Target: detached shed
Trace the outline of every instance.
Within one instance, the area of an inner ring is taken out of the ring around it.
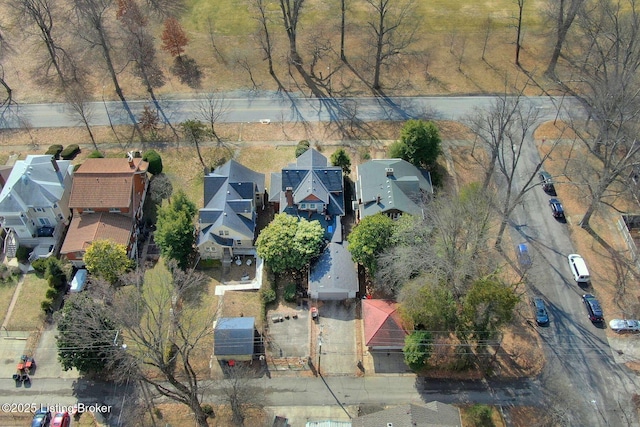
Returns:
[[[254,352],[254,345],[256,341],[255,317],[234,317],[232,318],[222,318],[218,319],[214,326],[214,354],[218,359],[229,360],[248,361],[252,360]]]

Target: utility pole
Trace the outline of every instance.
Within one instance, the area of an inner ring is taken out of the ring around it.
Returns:
[[[319,342],[318,347],[319,345],[318,356],[318,375],[321,376],[321,363],[322,345],[322,338],[320,335],[319,340]]]

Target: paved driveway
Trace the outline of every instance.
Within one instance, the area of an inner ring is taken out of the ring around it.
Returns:
[[[339,301],[324,301],[319,308],[318,336],[315,341],[319,344],[317,349],[321,349],[320,360],[320,372],[324,375],[338,375],[355,374],[357,370],[357,355],[355,331],[355,304],[353,303],[348,306]]]
[[[305,359],[309,356],[310,330],[310,313],[308,307],[301,307],[297,309],[280,307],[278,310],[269,310],[267,314],[268,329],[269,329],[266,345],[266,350],[273,358],[294,357],[300,357]],[[282,317],[282,321],[274,322],[274,318]],[[288,314],[289,318],[285,318]],[[293,317],[297,314],[297,318]]]

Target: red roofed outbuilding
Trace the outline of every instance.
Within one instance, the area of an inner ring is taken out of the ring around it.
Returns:
[[[364,299],[362,302],[362,311],[364,322],[365,345],[371,349],[382,350],[394,350],[403,349],[405,336],[409,334],[403,326],[401,317],[398,311],[399,304],[395,301],[375,299]]]

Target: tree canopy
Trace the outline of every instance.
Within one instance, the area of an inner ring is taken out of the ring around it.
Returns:
[[[154,150],[147,150],[143,155],[142,159],[148,162],[149,164],[148,168],[148,172],[153,175],[157,175],[162,173],[163,167],[161,156]]]
[[[438,157],[442,154],[441,139],[437,126],[432,122],[427,122],[420,120],[408,120],[402,128],[400,140],[393,144],[390,148],[391,157],[398,157],[409,162],[418,167],[434,170]]]
[[[274,219],[260,234],[256,242],[257,252],[260,257],[264,259],[273,272],[277,273],[289,270],[300,270],[306,267],[313,258],[319,255],[324,234],[324,230],[318,221],[309,221],[303,218],[299,218],[282,213],[276,215]]]
[[[364,266],[371,275],[375,274],[377,267],[377,256],[385,249],[389,246],[390,240],[393,233],[394,225],[393,221],[387,216],[381,213],[363,218],[354,228],[347,238],[349,244],[348,248],[354,261]]]
[[[134,263],[128,256],[126,247],[124,245],[115,243],[110,240],[95,240],[87,249],[83,258],[88,271],[103,278],[111,284],[115,284],[118,280],[119,276],[133,267]]]
[[[426,367],[433,350],[432,337],[431,333],[427,331],[421,331],[417,330],[405,337],[405,345],[403,349],[404,357],[406,364],[414,371],[419,371],[425,367]]]
[[[62,366],[65,371],[76,368],[83,373],[94,373],[103,372],[108,365],[113,353],[117,334],[117,327],[102,303],[94,301],[87,292],[74,294],[67,299],[58,322],[58,331],[57,338],[58,356]]]
[[[351,171],[350,166],[351,168],[351,159],[343,148],[340,148],[333,153],[330,158],[331,162],[334,166],[340,166],[342,169],[344,174],[348,175]]]
[[[161,250],[161,254],[168,259],[172,259],[177,261],[179,267],[183,269],[187,267],[194,249],[195,241],[194,225],[193,221],[197,211],[195,204],[189,200],[183,191],[179,190],[172,198],[172,203],[163,206],[159,209],[154,238]]]

